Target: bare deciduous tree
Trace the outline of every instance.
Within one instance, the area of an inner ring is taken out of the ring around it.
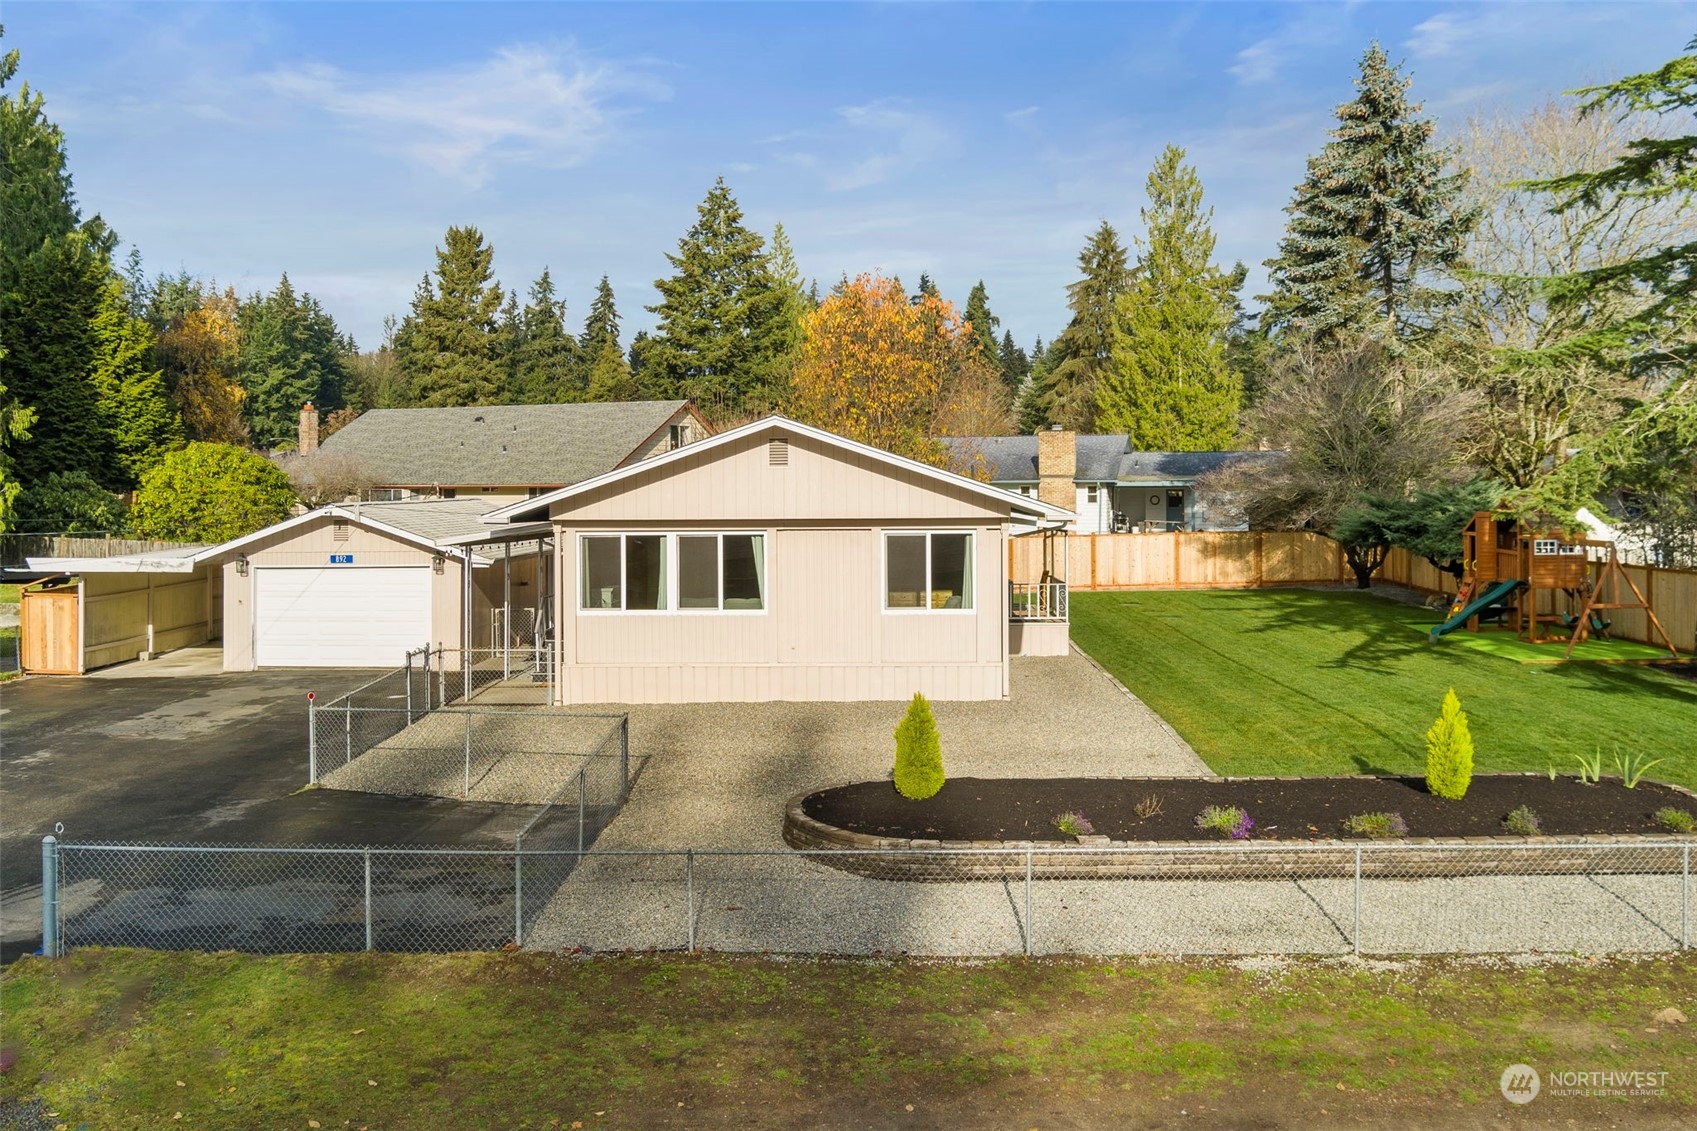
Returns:
[[[1471,269],[1454,279],[1460,297],[1454,308],[1459,333],[1449,357],[1467,384],[1481,393],[1481,427],[1475,430],[1469,455],[1489,474],[1515,487],[1527,487],[1564,457],[1572,440],[1607,427],[1633,401],[1652,391],[1622,366],[1584,350],[1563,351],[1563,345],[1646,307],[1651,297],[1625,289],[1580,301],[1565,300],[1546,281],[1579,271],[1620,264],[1694,237],[1697,219],[1681,199],[1617,195],[1596,207],[1554,212],[1552,195],[1524,187],[1525,182],[1603,168],[1618,159],[1631,139],[1665,131],[1667,124],[1649,115],[1581,114],[1575,101],[1553,101],[1519,116],[1502,114],[1470,120],[1460,139],[1458,161],[1468,170],[1468,202],[1482,212],[1466,253]]]
[[[1361,340],[1323,349],[1310,344],[1294,349],[1275,369],[1268,395],[1249,418],[1250,432],[1286,454],[1282,460],[1245,462],[1211,476],[1198,486],[1208,493],[1232,498],[1254,529],[1311,529],[1333,534],[1339,517],[1365,495],[1400,496],[1460,477],[1460,443],[1473,399],[1456,388],[1452,374],[1427,355],[1410,349],[1395,357],[1376,341]],[[1345,544],[1346,555],[1360,587],[1366,588],[1383,557],[1370,547]]]
[[[318,451],[304,456],[297,453],[290,453],[280,458],[278,463],[288,476],[297,498],[309,508],[359,499],[363,492],[375,485],[375,480],[357,457],[342,453]]]

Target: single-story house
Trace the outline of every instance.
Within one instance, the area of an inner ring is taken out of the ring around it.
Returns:
[[[688,401],[672,400],[593,403],[387,409],[367,411],[319,443],[319,416],[312,404],[302,406],[297,449],[309,474],[312,460],[321,455],[355,464],[369,484],[362,495],[375,502],[419,498],[481,498],[493,506],[553,490],[677,448],[711,435],[712,427]]]
[[[1063,600],[1043,622],[1014,624],[1016,612],[1037,606],[1016,596],[1007,575],[1009,537],[1072,521],[1070,510],[902,457],[778,416],[770,416],[661,456],[495,510],[485,518],[493,531],[514,538],[545,538],[552,544],[556,606],[553,700],[557,703],[904,699],[919,691],[937,699],[997,699],[1008,694],[1008,657],[1013,651],[1062,652],[1067,647]]]
[[[946,438],[956,465],[983,471],[994,485],[1041,499],[1076,512],[1070,532],[1088,534],[1122,531],[1147,532],[1247,529],[1240,515],[1216,506],[1196,488],[1199,479],[1224,467],[1281,458],[1283,453],[1255,451],[1159,452],[1132,450],[1129,434],[1081,434],[1056,428],[1030,435]]]

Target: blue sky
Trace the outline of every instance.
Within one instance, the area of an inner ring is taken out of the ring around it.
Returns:
[[[247,291],[270,286],[281,272],[318,297],[365,348],[376,344],[384,314],[403,313],[448,224],[477,224],[494,244],[499,278],[522,289],[548,265],[579,322],[600,274],[610,275],[629,333],[653,322],[642,308],[715,175],[724,175],[756,228],[786,225],[804,273],[828,284],[842,274],[881,269],[912,285],[928,270],[956,303],[983,277],[995,311],[1023,344],[1061,328],[1078,249],[1101,218],[1134,235],[1148,167],[1168,141],[1186,147],[1215,206],[1220,258],[1250,263],[1253,294],[1282,229],[1282,208],[1350,88],[1357,58],[1375,37],[1410,70],[1426,110],[1453,127],[1475,112],[1532,105],[1566,88],[1651,68],[1679,53],[1697,29],[1693,3],[1493,4],[655,4],[87,5],[9,0],[4,45],[22,50],[21,77],[47,94],[49,114],[65,128],[79,198],[143,251],[149,271],[186,270]]]

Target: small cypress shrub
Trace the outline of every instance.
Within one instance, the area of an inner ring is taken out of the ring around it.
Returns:
[[[1453,688],[1447,692],[1438,718],[1426,734],[1427,761],[1426,782],[1428,790],[1432,795],[1452,799],[1462,799],[1469,787],[1473,770],[1474,748],[1466,714],[1462,710]]]
[[[896,750],[894,772],[894,781],[897,791],[909,800],[921,800],[935,796],[945,782],[940,741],[932,711],[923,694],[915,693],[906,714],[895,730]]]

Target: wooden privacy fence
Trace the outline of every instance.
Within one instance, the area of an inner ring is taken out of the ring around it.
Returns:
[[[1053,580],[1066,580],[1072,590],[1146,590],[1251,588],[1272,586],[1354,583],[1339,543],[1313,532],[1183,532],[1179,533],[1067,535],[1054,541]],[[1624,570],[1638,586],[1677,645],[1687,651],[1697,646],[1697,571],[1626,565]],[[1375,579],[1429,592],[1454,594],[1455,579],[1403,549],[1393,549]],[[1045,579],[1043,538],[1032,536],[1009,539],[1009,581],[1031,585]],[[1648,622],[1642,610],[1612,610],[1611,636],[1652,643]]]

